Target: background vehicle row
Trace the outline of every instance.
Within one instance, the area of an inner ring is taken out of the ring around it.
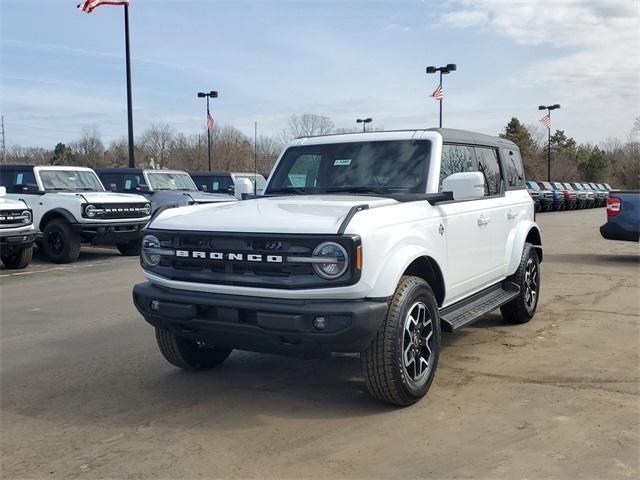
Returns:
[[[600,207],[606,206],[607,200],[609,193],[612,189],[609,184],[578,182],[559,182],[527,181],[527,189],[534,202],[536,207],[536,211],[556,211],[589,208]]]

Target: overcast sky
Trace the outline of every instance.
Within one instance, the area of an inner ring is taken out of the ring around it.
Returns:
[[[254,119],[265,135],[282,129],[291,113],[310,112],[329,116],[338,127],[353,127],[358,116],[372,116],[376,125],[391,129],[437,126],[437,102],[429,97],[437,83],[435,75],[425,75],[425,66],[457,63],[458,70],[445,78],[444,125],[495,134],[515,115],[527,124],[539,124],[538,104],[561,103],[551,125],[582,141],[599,142],[610,136],[626,138],[640,109],[640,0],[563,1],[475,1],[469,0],[433,1],[250,1],[131,0],[130,12],[133,82],[134,128],[137,135],[153,122],[167,122],[188,135],[204,128],[204,101],[195,97],[198,90],[219,90],[220,96],[212,106],[217,123],[233,125],[252,135]],[[77,138],[83,125],[97,125],[105,143],[126,135],[126,106],[123,7],[104,6],[87,15],[74,8],[78,0],[0,0],[2,113],[5,118],[7,143],[48,147]]]

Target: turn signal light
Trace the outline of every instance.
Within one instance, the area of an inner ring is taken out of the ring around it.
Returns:
[[[621,201],[619,198],[615,197],[609,197],[607,200],[607,215],[608,217],[612,217],[616,216],[620,213],[621,207]]]
[[[362,268],[362,248],[361,246],[357,246],[356,251],[356,268],[357,270],[361,270]]]

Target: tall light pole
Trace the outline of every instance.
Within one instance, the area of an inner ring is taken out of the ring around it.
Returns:
[[[356,123],[362,123],[363,129],[363,133],[366,132],[366,124],[372,122],[372,118],[368,117],[363,119],[359,118],[356,121]]]
[[[442,107],[444,95],[442,88],[443,80],[443,74],[448,74],[452,72],[457,70],[456,64],[448,64],[445,66],[440,67],[430,66],[426,67],[426,73],[429,74],[439,72],[439,86],[436,90],[433,95],[439,102],[439,127],[442,128],[442,117],[443,107]],[[436,97],[435,93],[440,90],[439,97]]]
[[[218,91],[211,91],[209,92],[198,92],[198,98],[206,98],[207,124],[207,128],[208,162],[208,170],[211,171],[212,170],[211,149],[211,130],[213,126],[213,120],[210,114],[210,110],[209,99],[218,97]]]
[[[546,106],[542,105],[538,106],[539,110],[548,110],[547,118],[549,119],[545,122],[543,120],[543,124],[547,127],[548,131],[548,182],[551,182],[551,146],[550,142],[551,138],[551,111],[560,108],[560,104],[550,105]]]

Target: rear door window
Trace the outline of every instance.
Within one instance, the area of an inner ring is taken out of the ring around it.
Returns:
[[[507,187],[514,189],[523,187],[525,181],[523,165],[519,151],[516,149],[502,149],[502,153],[504,158],[505,176]]]
[[[497,149],[485,147],[475,147],[476,153],[478,169],[483,175],[485,182],[485,196],[490,196],[502,194],[502,174]]]
[[[444,179],[449,176],[456,173],[471,172],[475,171],[475,153],[473,147],[465,145],[444,144],[442,148],[442,157],[439,184],[439,190],[442,191],[442,184]]]

